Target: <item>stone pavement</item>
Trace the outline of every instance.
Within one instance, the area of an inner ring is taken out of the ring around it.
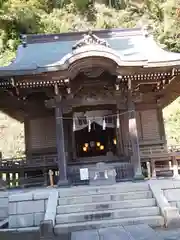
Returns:
[[[89,230],[74,232],[71,235],[71,240],[78,240],[82,239],[91,240],[137,240],[164,240],[164,238],[159,234],[147,225],[143,224],[138,225],[120,226],[105,228],[98,229],[96,230]]]
[[[163,237],[164,240],[180,240],[180,228],[176,229],[156,229],[156,231],[159,235]]]
[[[156,229],[154,230],[156,234],[156,235],[145,226],[147,225],[139,225],[138,229],[137,230],[137,226],[133,225],[134,226],[126,226],[124,231],[123,227],[106,228],[98,230],[99,231],[94,230],[86,231],[82,234],[84,235],[82,239],[87,240],[110,240],[108,239],[115,240],[137,240],[135,239],[142,240],[151,240],[149,239],[156,240],[180,240],[180,228],[176,229],[164,229],[166,228],[160,229]],[[73,237],[73,233],[71,239],[72,240],[78,240],[82,238],[79,238],[80,231],[77,235],[77,232]],[[92,232],[92,238],[88,238],[90,237],[90,232]],[[130,234],[126,235],[126,231],[130,232]]]
[[[129,234],[128,237],[122,227],[106,228],[98,230],[92,230],[86,231],[84,232],[82,237],[80,239],[79,236],[80,232],[73,233],[71,237],[70,236],[58,236],[53,238],[52,240],[94,240],[98,239],[102,240],[134,240],[134,238],[140,240],[150,240],[148,239],[156,240],[160,240],[158,239],[165,240],[180,240],[180,228],[171,230],[165,229],[156,229],[155,231],[157,234],[155,239],[155,237],[151,238],[151,233],[147,234],[147,231],[144,230],[141,225],[138,232],[133,233],[137,235],[132,238]],[[40,240],[39,232],[10,232],[4,231],[6,232],[0,232],[0,239],[3,240]],[[114,233],[112,233],[112,229],[115,229]],[[121,233],[121,238],[118,234]]]

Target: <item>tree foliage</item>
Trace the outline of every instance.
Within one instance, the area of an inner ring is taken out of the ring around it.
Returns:
[[[169,145],[173,145],[180,144],[180,99],[178,98],[171,104],[164,109],[164,116],[165,122],[166,136],[168,144]]]
[[[158,41],[165,44],[168,49],[178,52],[180,52],[180,42],[179,38],[180,28],[180,17],[177,13],[176,0],[98,0],[28,0],[0,0],[0,49],[1,59],[4,55],[3,52],[8,51],[15,51],[19,42],[19,38],[20,34],[37,33],[56,33],[76,30],[77,31],[85,29],[123,27],[131,27],[144,24],[150,24],[155,35]]]

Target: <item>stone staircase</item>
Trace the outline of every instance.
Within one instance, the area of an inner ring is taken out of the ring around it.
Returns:
[[[146,182],[138,183],[120,183],[110,186],[100,186],[92,187],[88,186],[84,187],[76,187],[69,189],[61,189],[59,192],[59,196],[56,217],[55,233],[58,234],[65,232],[70,232],[82,230],[95,229],[105,227],[110,227],[120,225],[147,224],[152,227],[160,227],[164,225],[164,219],[160,214],[160,210],[156,203],[155,199],[154,199],[147,183]]]

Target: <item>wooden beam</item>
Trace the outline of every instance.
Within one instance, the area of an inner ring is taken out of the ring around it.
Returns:
[[[137,104],[136,103],[135,108],[137,111],[151,109],[156,109],[157,108],[157,104],[155,103],[139,103],[141,104]]]
[[[162,141],[166,142],[166,136],[164,122],[162,108],[161,106],[156,106],[158,107],[157,110],[157,115],[159,126],[159,132],[161,140],[164,140]]]
[[[89,98],[85,99],[81,98],[67,99],[62,99],[62,101],[58,100],[52,99],[45,101],[45,106],[48,108],[55,108],[58,102],[58,104],[60,103],[62,107],[62,108],[66,109],[67,108],[71,108],[71,109],[76,107],[87,106],[107,105],[116,105],[116,104],[118,100],[118,105],[119,109],[126,109],[126,105],[125,104],[122,100],[115,97],[113,99],[113,97],[111,98],[101,98],[103,99]]]
[[[134,167],[134,178],[137,179],[141,179],[143,178],[142,173],[141,166],[140,153],[139,144],[137,127],[136,116],[135,107],[134,103],[132,99],[131,81],[129,79],[128,86],[128,98],[127,98],[129,117],[128,115],[129,129],[129,134],[131,145],[132,151],[132,155],[131,160]]]
[[[60,186],[64,185],[68,185],[67,174],[67,165],[66,158],[65,141],[64,131],[63,120],[63,115],[62,108],[60,104],[57,104],[55,108],[55,112],[56,128],[56,140],[57,146],[58,162],[59,174],[59,178],[58,185]]]

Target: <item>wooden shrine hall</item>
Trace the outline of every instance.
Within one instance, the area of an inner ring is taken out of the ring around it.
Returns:
[[[116,168],[117,174],[117,181],[124,179],[137,178],[142,178],[142,168],[150,167],[153,176],[155,165],[166,165],[169,161],[162,113],[162,109],[178,97],[180,93],[179,81],[180,77],[180,54],[166,51],[159,46],[145,28],[143,29],[119,29],[101,30],[90,32],[78,32],[44,35],[32,35],[22,36],[22,43],[18,48],[16,58],[7,66],[0,68],[0,110],[20,121],[24,122],[25,132],[26,157],[20,165],[27,173],[29,168],[31,172],[43,171],[47,174],[50,169],[56,172],[59,176],[59,185],[69,183],[79,184],[89,179],[81,177],[81,170],[90,168],[99,162],[103,162]]]

